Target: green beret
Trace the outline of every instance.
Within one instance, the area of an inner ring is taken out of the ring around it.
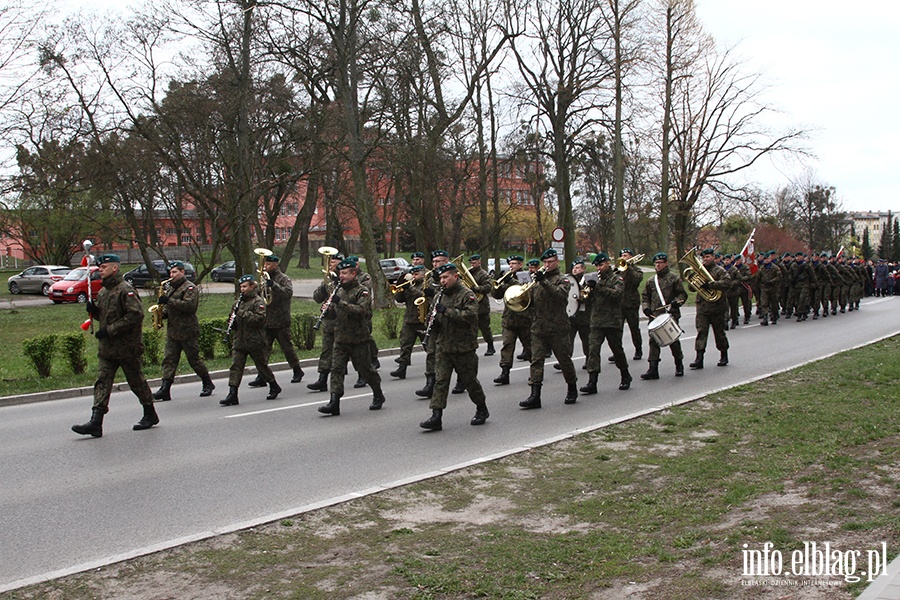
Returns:
[[[348,257],[342,261],[335,267],[339,271],[344,269],[353,268],[357,268],[357,262],[351,259],[354,257]]]
[[[704,249],[700,252],[701,256],[710,255],[715,255],[715,251],[713,248],[709,247]]]
[[[272,254],[267,256],[266,255],[265,262],[279,262],[279,258],[276,254]]]
[[[570,266],[580,265],[584,265],[586,263],[585,262],[584,258],[578,257],[580,258],[577,258],[572,261]]]
[[[424,253],[420,252],[415,252],[411,254],[411,259],[422,258],[424,259],[425,257]]]
[[[653,261],[655,262],[660,260],[668,262],[668,257],[666,253],[660,252],[653,256]]]
[[[507,263],[516,260],[523,262],[524,262],[524,258],[520,255],[511,255],[506,259]]]
[[[634,254],[633,249],[629,248],[626,247],[621,250],[619,254],[620,257],[624,255],[626,253],[630,254],[633,256]]]
[[[481,258],[480,254],[472,254],[474,255],[470,256],[469,261],[478,260],[482,259]]]
[[[554,257],[558,257],[558,253],[556,249],[552,248],[547,248],[541,256],[541,260],[546,260]]]
[[[185,267],[183,262],[182,261],[174,260],[175,261],[170,261],[168,264],[168,268],[170,269],[174,268],[178,268],[185,271]]]
[[[349,255],[343,260],[349,261],[355,263],[354,266],[359,262],[359,257],[355,255]]]
[[[536,258],[531,258],[527,263],[528,266],[536,265],[540,265],[540,261]]]
[[[436,268],[436,272],[439,276],[446,272],[452,271],[455,272],[457,271],[457,266],[453,263],[449,263]]]
[[[438,257],[449,257],[448,251],[440,249],[436,250],[431,253],[431,257],[432,259]]]
[[[120,257],[115,254],[106,254],[96,257],[96,264],[98,265],[106,263],[121,263]]]
[[[414,265],[410,270],[410,272],[414,272],[423,271],[426,269],[423,265]]]
[[[606,253],[601,251],[597,253],[592,262],[593,265],[598,265],[604,262],[609,262],[609,257]]]
[[[255,284],[256,280],[255,276],[251,274],[247,274],[240,277],[238,281],[240,285],[240,283],[249,282],[253,282]]]

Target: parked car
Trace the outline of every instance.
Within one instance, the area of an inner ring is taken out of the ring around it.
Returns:
[[[384,259],[380,260],[380,265],[383,272],[388,281],[394,284],[410,271],[412,266],[406,259],[398,257],[396,258]]]
[[[143,264],[123,274],[124,279],[136,287],[145,287],[154,285],[156,277],[148,270],[147,266]],[[154,260],[152,262],[160,280],[164,280],[169,278],[166,262],[162,260]],[[188,262],[184,262],[185,270],[185,275],[188,280],[194,281],[196,277],[196,272],[192,264]]]
[[[217,282],[233,282],[236,277],[236,270],[235,261],[228,261],[212,269],[210,273],[212,281]]]
[[[87,267],[79,267],[69,272],[62,280],[55,283],[51,286],[49,296],[53,303],[57,304],[74,302],[85,303],[88,297],[86,276],[87,272]],[[91,296],[96,297],[102,286],[102,280],[98,269],[94,267],[91,274]]]
[[[46,296],[49,294],[51,286],[56,282],[62,280],[71,269],[70,267],[59,265],[41,265],[28,268],[18,274],[9,277],[8,282],[8,288],[11,294],[28,293],[40,293]]]
[[[487,265],[486,269],[491,278],[496,279],[504,274],[509,271],[509,266],[505,259],[500,259],[501,266],[500,268],[500,272],[498,275],[495,271],[494,259],[490,257],[487,261]]]

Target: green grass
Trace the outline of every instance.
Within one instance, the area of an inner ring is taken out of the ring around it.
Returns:
[[[569,598],[622,597],[639,589],[643,598],[757,598],[761,588],[742,586],[742,548],[770,542],[785,554],[803,547],[803,541],[829,542],[838,549],[875,549],[885,540],[891,561],[900,546],[899,476],[896,468],[900,455],[900,403],[894,390],[900,377],[900,338],[892,338],[689,404],[495,461],[214,540],[205,541],[10,593],[1,598],[83,598],[125,596],[144,590],[149,577],[159,597],[198,595],[215,588],[220,596],[247,598]],[[852,598],[868,584],[864,581],[820,589],[831,598]],[[767,597],[783,597],[795,590],[775,587]]]

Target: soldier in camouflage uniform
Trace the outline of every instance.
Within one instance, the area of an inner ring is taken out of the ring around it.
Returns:
[[[143,343],[142,338],[143,307],[132,286],[124,280],[120,271],[120,260],[117,255],[107,254],[96,258],[103,286],[95,300],[85,305],[92,318],[100,321],[95,336],[98,340],[98,373],[94,388],[94,399],[91,418],[87,423],[72,426],[72,430],[79,434],[102,438],[102,425],[104,416],[107,412],[115,374],[121,368],[132,391],[138,398],[143,408],[143,416],[132,430],[145,430],[159,423],[159,419],[155,411],[152,393],[142,372]]]
[[[426,361],[425,370],[426,382],[423,388],[414,392],[418,397],[430,398],[433,392],[435,384],[435,362],[436,342],[437,332],[433,331],[426,342]],[[449,263],[449,254],[442,249],[431,252],[432,271],[431,280],[426,282],[426,286],[423,292],[426,298],[432,299],[441,288],[437,270],[442,266]]]
[[[551,350],[559,362],[568,387],[564,403],[574,404],[578,398],[577,375],[570,355],[569,330],[568,316],[565,308],[570,286],[569,282],[559,271],[558,252],[552,248],[545,251],[541,257],[543,264],[542,269],[534,273],[535,286],[530,288],[532,313],[532,357],[530,373],[531,395],[519,404],[521,408],[532,409],[541,408],[541,390],[543,381],[545,358]]]
[[[667,254],[659,252],[653,258],[656,274],[645,286],[642,295],[642,311],[651,322],[656,317],[668,312],[677,324],[680,317],[680,306],[684,305],[688,297],[682,280],[678,273],[670,269]],[[648,371],[640,376],[643,380],[654,380],[659,379],[658,367],[660,360],[661,348],[652,335],[649,340]],[[680,340],[676,340],[669,345],[674,360],[676,378],[684,375],[683,362],[683,352]]]
[[[775,326],[779,317],[779,310],[778,301],[781,285],[782,271],[775,262],[775,256],[773,251],[766,253],[763,265],[757,273],[759,279],[760,293],[759,307],[763,315],[762,326],[768,326],[771,318],[771,323]]]
[[[575,340],[580,338],[586,366],[590,348],[591,322],[591,312],[590,297],[586,300],[582,298],[582,290],[587,282],[585,263],[584,259],[579,257],[572,261],[570,265],[571,274],[577,284],[575,289],[571,289],[570,293],[578,295],[578,308],[574,315],[569,318],[570,328],[570,342],[571,346],[570,355],[574,356]],[[558,362],[554,367],[559,370]]]
[[[723,267],[730,282],[731,286],[725,295],[728,305],[725,315],[725,326],[726,332],[729,328],[736,329],[739,325],[739,315],[741,290],[745,289],[742,284],[743,280],[743,275],[734,258],[731,254],[726,254],[723,258]]]
[[[640,325],[640,311],[641,301],[639,287],[643,279],[643,272],[640,267],[633,263],[629,263],[627,269],[622,273],[625,286],[622,297],[621,308],[624,320],[628,325],[634,350],[633,360],[641,360],[643,356],[642,351],[642,341]],[[631,248],[625,248],[620,251],[620,257],[627,260],[634,257],[634,253]],[[614,363],[615,357],[611,356],[609,361]]]
[[[796,252],[792,270],[793,280],[793,287],[795,291],[797,323],[807,320],[810,308],[810,295],[815,293],[815,288],[817,281],[813,265],[807,262],[804,252]]]
[[[850,287],[850,310],[859,310],[861,298],[864,294],[867,277],[865,266],[860,258],[853,258],[849,266],[851,273],[854,278]]]
[[[413,347],[418,339],[424,338],[424,323],[420,316],[422,308],[427,315],[428,305],[426,301],[422,307],[416,305],[416,300],[424,297],[423,289],[426,284],[424,279],[425,267],[421,265],[415,265],[410,272],[411,280],[395,294],[394,299],[397,303],[405,304],[405,308],[402,326],[399,337],[400,354],[397,360],[400,366],[394,371],[390,372],[390,376],[405,380],[408,365],[411,363],[411,355]]]
[[[199,299],[199,291],[194,284],[185,277],[184,264],[180,261],[174,261],[169,264],[170,281],[167,285],[166,294],[158,297],[158,304],[164,318],[168,323],[165,352],[162,364],[162,379],[160,389],[153,394],[154,399],[162,401],[171,401],[170,390],[174,380],[182,351],[184,351],[190,366],[201,379],[202,383],[201,397],[210,396],[215,386],[210,377],[209,372],[200,355],[198,339],[200,331],[199,322],[196,315]]]
[[[831,295],[832,283],[831,274],[828,268],[828,263],[824,253],[815,253],[813,259],[813,263],[818,284],[816,290],[816,298],[814,302],[814,308],[813,319],[817,319],[821,309],[821,314],[823,318],[827,318],[829,310],[829,304]]]
[[[793,317],[796,297],[793,285],[792,271],[793,267],[793,255],[788,252],[783,253],[779,262],[777,263],[782,275],[780,283],[780,297],[781,315],[789,318]]]
[[[469,258],[470,263],[469,272],[476,284],[471,291],[481,295],[478,305],[477,326],[488,346],[484,356],[493,356],[496,352],[494,346],[491,328],[490,307],[490,295],[492,288],[490,275],[482,268],[482,260],[480,254],[474,254]],[[455,385],[451,392],[458,395],[466,391],[464,385],[458,377]]]
[[[715,263],[715,252],[711,247],[701,251],[703,265],[712,277],[713,281],[704,281],[700,287],[704,290],[717,290],[721,292],[720,298],[714,302],[711,302],[698,293],[696,297],[697,309],[695,319],[697,334],[695,341],[696,359],[689,365],[691,369],[704,369],[704,358],[710,327],[713,331],[716,347],[720,352],[720,359],[716,366],[727,366],[729,344],[725,328],[725,313],[728,307],[726,296],[732,285],[732,281],[727,276],[724,269]]]
[[[446,406],[451,377],[454,370],[476,408],[476,412],[469,424],[476,425],[484,424],[489,415],[484,391],[477,377],[478,367],[477,347],[477,325],[478,303],[474,292],[460,284],[456,265],[449,263],[437,269],[443,291],[435,308],[435,319],[441,324],[437,330],[435,356],[436,382],[429,407],[432,411],[431,417],[420,423],[420,427],[433,431],[442,430],[442,414]]]
[[[504,309],[502,315],[502,344],[500,354],[500,360],[501,374],[492,381],[496,384],[505,385],[510,383],[509,376],[513,363],[517,339],[521,341],[524,356],[531,357],[531,322],[530,307],[520,312],[513,311],[504,302]],[[522,284],[518,278],[523,266],[524,258],[519,255],[513,255],[507,258],[510,270],[497,287],[490,292],[494,299],[503,299],[506,292],[511,286]]]
[[[369,289],[358,281],[358,268],[356,262],[346,259],[337,265],[341,284],[324,318],[335,320],[334,348],[331,369],[331,393],[329,403],[317,410],[322,413],[335,416],[340,415],[340,400],[344,392],[344,381],[348,362],[352,362],[353,366],[373,392],[373,398],[369,410],[380,410],[385,400],[381,387],[381,379],[373,364],[371,338],[372,301]]]
[[[579,388],[583,394],[597,394],[597,383],[601,367],[601,348],[604,341],[608,344],[621,375],[619,390],[628,390],[632,379],[628,369],[628,362],[622,346],[623,327],[624,321],[621,304],[625,286],[624,275],[611,266],[608,255],[599,251],[592,262],[597,268],[597,280],[591,279],[585,283],[590,290],[591,309],[590,318],[590,349],[588,353],[587,366],[589,380],[586,386]]]
[[[232,357],[232,364],[229,371],[229,394],[219,404],[223,406],[239,405],[238,391],[248,356],[252,359],[259,373],[270,388],[266,400],[275,400],[282,389],[278,384],[275,376],[268,364],[268,354],[266,342],[266,334],[264,326],[266,322],[266,305],[259,295],[255,276],[247,274],[239,278],[240,296],[233,310],[233,319],[231,329],[231,336],[233,340]]]
[[[320,326],[322,346],[317,367],[318,377],[317,381],[307,385],[308,389],[315,391],[328,391],[328,380],[331,369],[334,343],[334,333],[335,323],[333,319],[322,319]],[[337,265],[344,259],[342,254],[331,255],[329,262],[329,273],[325,275],[323,281],[313,292],[314,301],[323,305],[331,295],[339,281],[336,269]]]
[[[744,257],[739,253],[734,256],[733,268],[738,269],[740,276],[739,296],[743,309],[744,318],[743,324],[749,324],[750,318],[752,311],[752,290],[754,275],[749,265],[744,262]]]
[[[268,276],[264,284],[268,287],[271,299],[267,307],[267,313],[265,326],[266,332],[267,363],[275,341],[279,344],[287,361],[293,372],[291,383],[297,383],[301,381],[304,375],[299,359],[291,339],[291,304],[293,293],[291,280],[279,267],[279,257],[273,254],[265,257],[264,268]],[[262,387],[267,384],[259,374],[256,379],[250,382],[249,387]]]

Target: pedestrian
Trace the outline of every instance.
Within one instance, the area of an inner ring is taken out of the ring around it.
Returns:
[[[98,372],[94,387],[94,399],[91,417],[87,423],[72,426],[72,430],[79,434],[102,438],[102,423],[107,412],[115,374],[121,368],[132,391],[138,398],[143,409],[143,417],[133,426],[133,430],[146,430],[160,422],[154,406],[152,393],[142,371],[143,345],[142,335],[143,307],[132,286],[124,280],[120,271],[120,259],[115,253],[98,256],[96,261],[103,284],[95,300],[87,303],[86,308],[91,317],[97,320],[99,327],[94,334],[98,341]]]
[[[153,398],[160,401],[171,401],[171,387],[174,381],[182,351],[187,358],[189,365],[200,378],[202,383],[201,398],[210,396],[215,387],[200,353],[198,340],[200,332],[199,322],[196,314],[199,302],[199,291],[193,283],[187,279],[183,262],[175,261],[169,263],[169,274],[170,278],[165,287],[165,294],[158,297],[158,310],[162,310],[162,317],[167,324],[166,343],[164,357],[162,364],[162,378],[160,388],[153,394]]]

